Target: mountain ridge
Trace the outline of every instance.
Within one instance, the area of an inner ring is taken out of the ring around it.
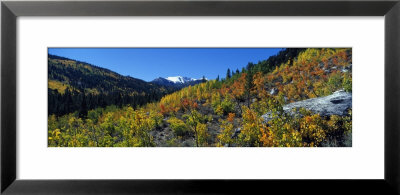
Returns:
[[[169,86],[177,88],[181,88],[186,87],[190,85],[194,85],[208,81],[207,80],[206,78],[202,79],[196,79],[188,77],[182,76],[173,76],[169,77],[165,77],[167,78],[159,77],[149,82],[163,86]]]
[[[59,56],[48,54],[48,94],[49,100],[48,115],[52,114],[61,115],[77,111],[81,112],[85,114],[87,109],[93,109],[99,107],[104,107],[110,105],[118,105],[116,106],[130,105],[134,107],[158,100],[165,95],[174,92],[176,89],[166,86],[162,86],[129,76],[125,76],[108,69],[96,66],[88,63]]]

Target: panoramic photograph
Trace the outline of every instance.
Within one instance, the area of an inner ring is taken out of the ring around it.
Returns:
[[[352,147],[352,48],[48,48],[48,147]]]

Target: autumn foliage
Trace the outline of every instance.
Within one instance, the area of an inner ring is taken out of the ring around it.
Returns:
[[[112,106],[90,110],[86,117],[81,117],[76,113],[72,113],[59,117],[51,115],[48,120],[48,145],[64,147],[99,147],[172,146],[222,146],[261,147],[310,147],[333,146],[351,146],[352,118],[351,109],[346,116],[335,116],[323,117],[315,113],[302,109],[298,111],[299,115],[291,116],[282,111],[282,106],[292,102],[329,95],[338,90],[342,89],[352,92],[352,49],[320,49],[314,48],[300,52],[296,57],[281,64],[277,64],[268,72],[256,70],[262,65],[256,65],[249,70],[245,69],[223,80],[212,80],[192,86],[187,87],[173,93],[163,96],[160,101],[148,104],[136,109],[129,106],[120,107]],[[273,120],[265,122],[262,116],[268,112],[275,116]],[[167,141],[161,139],[159,134],[167,134]],[[52,87],[63,88],[55,82]]]

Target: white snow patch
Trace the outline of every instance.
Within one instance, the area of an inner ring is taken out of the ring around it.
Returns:
[[[202,79],[197,79],[185,77],[179,76],[175,76],[173,77],[167,77],[166,79],[174,83],[185,83],[191,81],[201,80]]]

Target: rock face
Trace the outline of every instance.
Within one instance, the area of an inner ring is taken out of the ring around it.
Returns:
[[[293,115],[297,113],[293,113],[293,109],[304,108],[322,116],[338,115],[341,116],[346,115],[348,110],[352,108],[352,94],[341,90],[335,92],[331,95],[323,97],[314,98],[301,101],[288,104],[283,107],[284,112],[289,113]],[[267,113],[262,116],[266,122],[270,121],[272,118],[271,113]]]
[[[274,88],[270,91],[270,95],[274,95],[278,94],[278,90],[275,88]]]
[[[241,128],[239,127],[240,128],[236,128],[232,136],[230,137],[234,138],[237,138],[241,131]]]
[[[345,67],[340,71],[345,72],[352,71],[352,64],[351,64],[348,66]]]

